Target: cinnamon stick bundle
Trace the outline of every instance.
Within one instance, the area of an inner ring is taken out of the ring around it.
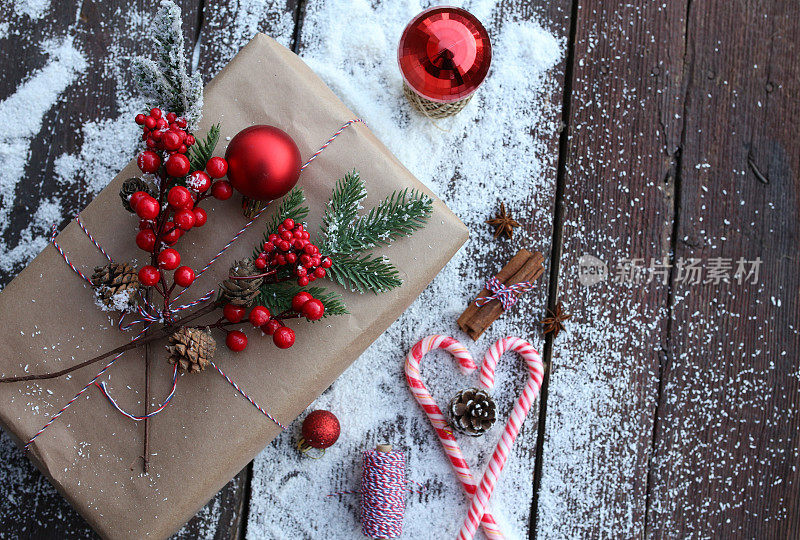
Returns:
[[[496,275],[497,279],[507,287],[525,281],[535,281],[543,274],[543,255],[539,252],[532,253],[525,249],[521,249]],[[471,302],[456,322],[462,330],[470,336],[473,340],[477,340],[482,334],[502,313],[503,309],[500,300],[494,299],[480,307],[476,305],[475,301]],[[489,296],[494,294],[484,287],[477,298]]]

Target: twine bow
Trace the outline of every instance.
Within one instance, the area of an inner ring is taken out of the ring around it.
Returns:
[[[493,300],[499,300],[504,311],[508,310],[517,302],[519,295],[533,288],[532,282],[528,281],[519,282],[513,285],[507,286],[502,283],[496,277],[492,277],[485,282],[485,288],[494,294],[476,299],[475,305],[480,307]]]

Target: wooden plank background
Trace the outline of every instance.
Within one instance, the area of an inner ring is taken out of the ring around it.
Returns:
[[[800,147],[795,131],[800,120],[799,5],[778,1],[692,2],[636,1],[617,5],[597,0],[500,2],[496,17],[514,19],[538,18],[565,41],[566,61],[554,75],[563,91],[552,96],[561,106],[565,129],[560,140],[549,143],[558,160],[551,221],[527,223],[530,238],[552,238],[538,248],[551,255],[549,292],[539,291],[534,306],[561,301],[572,314],[568,332],[546,343],[545,355],[553,373],[544,387],[539,422],[532,537],[552,538],[641,537],[795,537],[800,535],[798,456],[800,277]],[[66,152],[79,154],[84,143],[83,123],[119,117],[124,81],[113,68],[124,56],[140,52],[152,3],[88,0],[82,3],[56,2],[41,16],[21,15],[11,0],[1,0],[0,18],[12,28],[0,40],[3,51],[0,101],[48,61],[40,42],[48,36],[71,36],[90,64],[81,78],[64,92],[60,104],[45,114],[39,134],[32,139],[24,180],[19,186],[6,240],[13,246],[41,200],[59,192],[54,159]],[[302,50],[303,0],[276,0],[234,3],[182,0],[187,43],[199,43],[199,69],[208,80],[255,31],[265,31],[295,50]],[[2,434],[0,441],[0,537],[85,538],[93,533]],[[250,473],[246,468],[178,534],[179,538],[239,538],[245,533]],[[685,284],[674,265],[680,259],[699,258],[706,266],[713,257],[762,261],[758,283]],[[672,265],[665,279],[630,285],[615,280],[626,259],[665,260]],[[606,264],[607,279],[588,287],[581,282],[581,270],[595,263],[586,254]],[[65,218],[85,206],[92,194],[80,189],[66,199]],[[13,278],[13,272],[0,274],[1,285]]]

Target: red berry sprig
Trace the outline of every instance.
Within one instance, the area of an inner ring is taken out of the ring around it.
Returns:
[[[308,292],[302,291],[293,296],[291,309],[277,315],[272,315],[266,306],[258,305],[252,308],[248,314],[244,307],[228,304],[223,307],[223,319],[219,320],[216,326],[233,325],[243,322],[246,314],[249,322],[255,327],[261,329],[264,334],[272,336],[273,342],[278,348],[285,349],[295,345],[295,332],[283,323],[285,319],[304,317],[312,322],[324,317],[325,309],[321,300],[315,298]],[[236,330],[228,333],[226,343],[229,349],[238,353],[246,348],[247,339],[243,332]]]
[[[290,266],[293,274],[297,277],[297,285],[305,286],[319,278],[326,277],[327,269],[332,266],[332,260],[328,257],[321,255],[317,246],[310,241],[310,234],[305,230],[303,225],[288,218],[278,226],[278,230],[268,236],[268,240],[263,245],[263,249],[254,261],[255,266],[260,270],[274,269],[285,266]]]
[[[143,173],[156,175],[159,180],[159,195],[155,197],[143,191],[135,192],[129,199],[131,207],[141,220],[135,242],[139,248],[151,254],[151,263],[140,270],[140,282],[147,287],[154,287],[165,299],[165,308],[169,308],[169,297],[175,286],[186,288],[194,282],[195,273],[189,266],[180,266],[180,254],[173,247],[184,234],[193,228],[205,226],[209,215],[198,205],[204,198],[212,196],[223,201],[232,195],[231,183],[221,179],[227,174],[228,164],[222,157],[212,157],[207,163],[204,171],[191,171],[191,162],[187,156],[188,149],[196,143],[194,135],[189,131],[186,119],[173,112],[165,112],[155,107],[146,114],[137,114],[135,120],[142,128],[142,138],[147,148],[137,156],[137,164]],[[164,276],[164,271],[173,271],[173,283],[169,288]]]

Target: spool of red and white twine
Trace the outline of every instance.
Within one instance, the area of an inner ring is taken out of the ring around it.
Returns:
[[[401,535],[407,488],[405,454],[400,451],[392,451],[391,445],[378,445],[376,449],[364,452],[361,485],[359,489],[362,533],[366,536],[378,539],[394,538]]]

